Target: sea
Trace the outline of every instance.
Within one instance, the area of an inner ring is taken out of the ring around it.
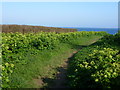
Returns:
[[[104,31],[110,34],[116,34],[118,32],[118,28],[80,28],[68,27],[63,27],[66,28],[73,28],[78,30],[76,31]]]

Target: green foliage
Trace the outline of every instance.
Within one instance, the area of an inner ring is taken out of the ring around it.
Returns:
[[[2,78],[2,82],[4,82],[4,84],[2,84],[2,87],[9,87],[8,83],[10,82],[9,77],[9,75],[13,72],[14,64],[4,63],[6,64],[2,64],[1,68],[2,66],[2,75],[1,73]]]
[[[118,33],[120,33],[120,30],[118,30]]]
[[[69,68],[68,73],[69,71],[68,79],[69,77],[69,84],[71,87],[88,88],[112,88],[119,87],[120,83],[120,81],[118,80],[120,77],[120,50],[119,46],[120,44],[118,40],[120,39],[120,35],[118,34],[114,35],[107,35],[101,39],[97,42],[93,44],[88,47],[81,50],[76,54],[75,55],[70,62]]]
[[[120,70],[120,57],[119,59],[120,55],[118,53],[119,51],[118,50],[114,50],[110,48],[105,48],[101,50],[94,50],[92,54],[89,54],[90,58],[90,61],[85,63],[88,63],[89,65],[84,64],[87,66],[84,68],[89,69],[91,70],[89,71],[93,71],[94,70],[95,72],[91,74],[91,78],[92,76],[95,81],[96,82],[100,83],[104,86],[102,87],[111,87],[109,86],[110,84],[110,79],[118,77]]]
[[[30,61],[26,60],[24,60],[23,57],[25,57],[27,52],[31,51],[31,54],[36,55],[39,51],[46,50],[52,50],[56,48],[60,43],[66,43],[73,44],[74,39],[79,39],[84,36],[90,37],[88,36],[95,35],[101,36],[108,34],[104,32],[88,32],[82,31],[84,32],[77,32],[63,33],[57,34],[53,32],[49,33],[45,32],[37,33],[38,34],[30,33],[23,34],[19,33],[2,33],[2,72],[1,76],[3,77],[2,80],[2,87],[6,88],[10,87],[9,84],[10,82],[9,77],[12,73],[14,70],[16,66],[16,62],[18,65],[18,63],[22,65],[26,64]]]

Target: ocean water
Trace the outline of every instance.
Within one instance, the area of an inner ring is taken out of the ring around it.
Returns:
[[[118,30],[117,28],[75,28],[79,31],[104,31],[110,34],[115,34],[119,31]]]
[[[104,31],[110,34],[116,34],[118,32],[118,28],[81,28],[69,27],[61,27],[64,28],[74,28],[78,30],[76,31]]]

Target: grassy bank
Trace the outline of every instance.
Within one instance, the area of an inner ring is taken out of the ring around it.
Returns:
[[[7,88],[12,88],[10,87],[17,88],[23,87],[21,88],[28,87],[39,87],[39,84],[38,86],[34,86],[34,81],[33,79],[39,77],[45,77],[47,74],[49,78],[54,73],[56,72],[51,68],[55,68],[59,66],[65,58],[69,56],[69,52],[70,53],[76,49],[77,49],[83,46],[89,45],[90,43],[95,41],[106,34],[107,33],[101,32],[74,32],[72,33],[63,33],[59,34],[51,33],[42,33],[36,34],[30,33],[32,34],[25,34],[15,33],[1,34],[3,35],[2,50],[2,55],[3,60],[2,65],[2,69],[3,71],[1,77],[2,75],[2,80],[3,82],[2,87]]]
[[[30,51],[29,51],[24,59],[29,61],[28,63],[24,65],[18,64],[16,64],[16,70],[15,68],[14,72],[10,77],[10,82],[11,80],[10,86],[12,87],[16,87],[33,88],[31,87],[36,88],[45,86],[48,84],[42,83],[42,79],[40,78],[49,78],[53,79],[56,77],[54,77],[57,72],[57,69],[56,68],[60,67],[63,63],[65,59],[67,59],[70,54],[74,51],[75,51],[79,48],[80,48],[85,45],[85,46],[90,44],[97,39],[101,38],[99,37],[101,36],[91,36],[90,38],[86,38],[86,37],[79,39],[82,41],[77,44],[79,45],[70,46],[72,45],[61,43],[57,48],[53,50],[46,50],[38,52],[38,54],[33,55],[32,56]],[[36,79],[39,79],[39,81],[36,81]]]
[[[60,44],[60,47],[57,48],[53,50],[45,50],[41,52],[38,52],[38,54],[32,55],[31,56],[31,52],[28,52],[25,58],[23,59],[28,60],[30,61],[28,63],[24,65],[18,64],[16,64],[16,69],[15,69],[13,74],[10,77],[10,82],[11,80],[10,86],[13,87],[22,87],[26,88],[27,86],[28,88],[35,87],[33,88],[37,87],[41,87],[41,85],[37,83],[34,79],[38,79],[39,77],[39,79],[45,77],[53,78],[53,74],[56,72],[55,69],[55,68],[60,66],[63,62],[63,60],[67,58],[69,54],[73,52],[76,49],[71,49],[71,46],[66,44]]]
[[[117,35],[107,35],[95,43],[81,50],[76,54],[75,53],[74,57],[70,59],[72,60],[70,62],[68,71],[69,73],[68,77],[69,81],[69,85],[70,87],[81,88],[99,88],[103,89],[108,88],[120,88],[120,80],[119,82],[120,76],[120,41],[120,34],[115,34]]]

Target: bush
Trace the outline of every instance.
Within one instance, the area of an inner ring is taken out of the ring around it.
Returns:
[[[115,34],[117,35],[107,35],[101,39],[97,42],[89,46],[88,47],[81,50],[76,54],[75,54],[73,58],[71,58],[71,59],[68,71],[69,75],[68,76],[69,82],[69,86],[71,87],[88,88],[112,88],[119,87],[120,83],[120,81],[117,79],[120,79],[120,51],[119,44],[120,44],[118,40],[120,39],[119,34]]]

